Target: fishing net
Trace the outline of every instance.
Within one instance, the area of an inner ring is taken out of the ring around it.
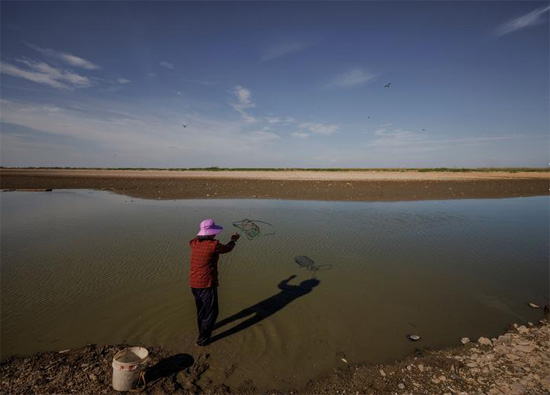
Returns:
[[[256,220],[244,219],[242,220],[233,222],[233,226],[235,227],[242,233],[250,240],[252,240],[261,236],[274,235],[273,226],[269,223],[262,221]]]

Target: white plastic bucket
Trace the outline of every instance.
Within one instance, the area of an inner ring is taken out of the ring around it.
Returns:
[[[148,360],[148,349],[141,347],[130,347],[124,349],[113,356],[112,368],[113,366],[113,378],[112,385],[115,390],[120,391],[127,391],[136,389],[141,372],[145,369],[145,365]]]

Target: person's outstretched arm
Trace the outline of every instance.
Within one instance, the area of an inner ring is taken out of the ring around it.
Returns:
[[[237,233],[236,233],[231,236],[231,240],[228,244],[223,244],[219,242],[218,243],[216,247],[216,252],[220,254],[222,254],[227,253],[232,251],[236,244],[236,242],[240,237],[241,236]]]

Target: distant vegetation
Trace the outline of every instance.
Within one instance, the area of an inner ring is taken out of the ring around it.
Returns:
[[[0,166],[0,169],[61,169],[84,170],[126,170],[143,171],[152,170],[175,171],[267,171],[317,171],[338,172],[361,171],[400,172],[507,172],[511,173],[522,172],[549,172],[550,168],[448,168],[444,167],[436,168],[228,168],[213,166],[214,167],[194,168],[118,168],[80,167],[8,167]]]

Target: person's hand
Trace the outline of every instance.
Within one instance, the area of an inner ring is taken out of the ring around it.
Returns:
[[[235,242],[240,238],[240,234],[238,233],[236,233],[231,236],[231,241]]]

